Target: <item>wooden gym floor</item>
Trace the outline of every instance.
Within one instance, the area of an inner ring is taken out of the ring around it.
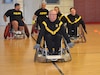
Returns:
[[[43,63],[35,62],[33,61],[35,50],[33,50],[33,46],[35,45],[35,41],[30,37],[29,39],[15,40],[4,40],[2,36],[0,36],[0,75],[100,75],[100,25],[87,25],[88,34],[86,35],[87,41],[87,43],[83,43],[77,44],[72,48],[70,49],[72,57],[72,61],[68,62],[58,63],[57,61],[56,64],[60,70],[60,72],[54,64],[50,63]],[[0,34],[3,34],[3,31],[1,26],[0,29]],[[31,28],[30,29],[31,31]]]

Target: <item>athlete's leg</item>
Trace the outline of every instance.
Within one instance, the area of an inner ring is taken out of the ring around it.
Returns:
[[[18,22],[19,28],[20,31],[24,31],[24,25],[25,25],[23,21],[19,20]]]
[[[14,30],[17,31],[18,31],[18,21],[14,20],[11,22],[11,23]]]
[[[53,42],[52,35],[48,34],[50,35],[45,35],[46,44],[48,49],[51,54],[53,53],[53,49],[52,51],[53,46]]]
[[[60,34],[56,34],[54,38],[54,44],[55,50],[55,54],[58,54],[59,49],[61,46],[61,38],[62,38]]]

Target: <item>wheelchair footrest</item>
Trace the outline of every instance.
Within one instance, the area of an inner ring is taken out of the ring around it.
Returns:
[[[20,31],[16,31],[18,32],[14,32],[13,35],[14,39],[21,39],[25,38],[25,34]]]
[[[46,59],[52,59],[50,60],[55,59],[61,59],[63,57],[60,55],[48,55],[47,54]]]

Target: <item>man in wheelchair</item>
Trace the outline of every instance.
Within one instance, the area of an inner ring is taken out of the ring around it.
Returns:
[[[58,20],[57,16],[57,12],[54,10],[53,10],[49,11],[49,13],[48,17],[44,22],[43,20],[42,25],[43,25],[38,36],[37,43],[34,47],[36,49],[40,48],[40,45],[42,37],[44,36],[44,38],[46,42],[47,47],[49,51],[48,55],[49,53],[49,55],[58,54],[59,49],[61,46],[61,41],[62,35],[64,37],[67,42],[67,43],[69,47],[73,47],[74,43],[71,43],[70,38],[69,40],[68,35],[65,34],[67,34],[66,31],[65,26],[64,28],[63,22]]]
[[[22,11],[20,11],[20,4],[19,3],[15,3],[14,7],[16,8],[8,10],[7,12],[4,14],[4,21],[7,22],[7,17],[10,17],[11,31],[13,31],[14,34],[23,34],[24,35],[24,25],[26,25],[24,24],[24,21],[23,21],[24,19],[23,19]],[[13,29],[13,30],[12,30]]]
[[[67,18],[67,28],[68,28],[68,34],[70,38],[74,37],[75,38],[79,37],[80,35],[83,35],[84,32],[84,30],[87,35],[86,27],[84,21],[82,20],[82,17],[77,14],[76,14],[76,9],[72,7],[72,8],[70,8],[70,14],[66,17]],[[78,32],[78,28],[79,28],[80,32]],[[82,25],[80,26],[80,25]],[[78,34],[79,33],[79,34]]]

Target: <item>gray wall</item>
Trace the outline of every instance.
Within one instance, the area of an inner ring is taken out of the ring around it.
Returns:
[[[23,10],[24,15],[25,19],[25,22],[28,24],[32,24],[32,18],[34,14],[34,13],[38,8],[39,10],[40,5],[42,1],[43,0],[22,0],[24,1],[23,5],[24,3]]]
[[[3,19],[3,16],[5,12],[9,9],[11,9],[15,6],[14,5],[17,1],[18,0],[13,0],[13,3],[9,4],[5,4],[4,5],[3,0],[0,0],[0,25],[5,25],[5,23]]]

